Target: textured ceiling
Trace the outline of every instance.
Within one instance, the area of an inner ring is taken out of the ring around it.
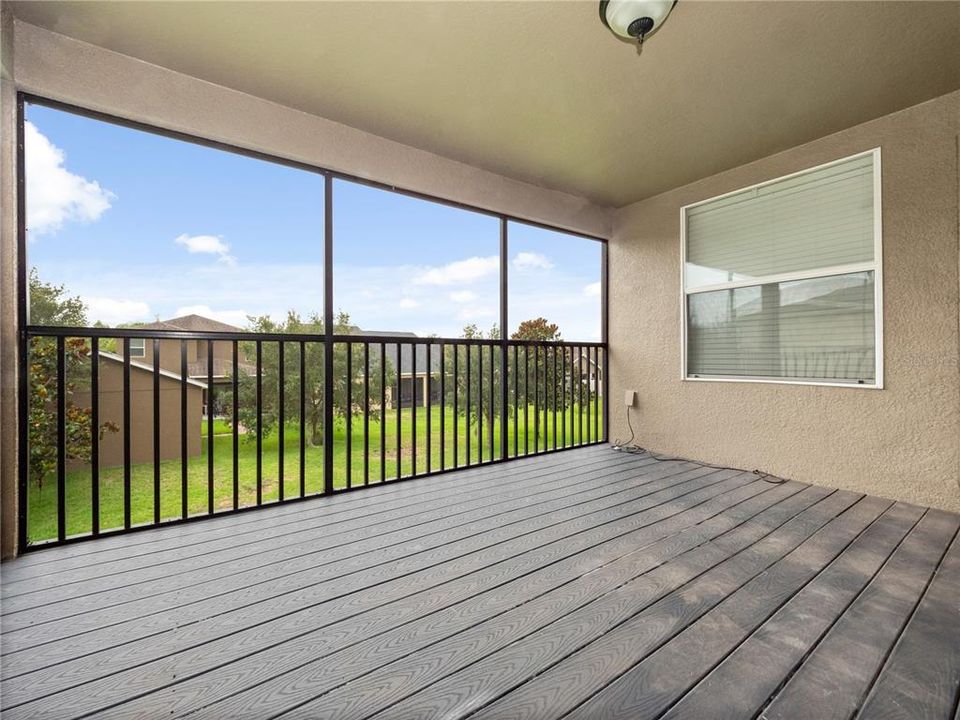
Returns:
[[[639,57],[633,47],[614,38],[600,23],[595,2],[54,2],[14,2],[17,18],[107,48],[512,177],[617,207],[960,88],[960,2],[701,2],[682,0]]]

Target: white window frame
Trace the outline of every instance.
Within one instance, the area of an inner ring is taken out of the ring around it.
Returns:
[[[680,207],[680,228],[681,260],[680,264],[681,346],[680,380],[694,382],[728,382],[823,386],[868,389],[883,389],[884,372],[882,251],[881,164],[881,149],[877,147],[872,149],[725,193]],[[817,380],[754,376],[737,376],[715,375],[695,377],[688,374],[688,329],[687,324],[688,314],[687,299],[689,295],[719,290],[758,286],[772,283],[816,278],[871,270],[874,274],[875,357],[875,379],[873,383],[860,383],[847,380]],[[687,214],[690,209],[727,197],[869,155],[873,156],[873,188],[874,258],[872,262],[841,265],[802,271],[771,275],[740,281],[698,286],[689,291],[686,285]]]
[[[143,358],[146,356],[145,343],[146,342],[144,338],[130,338],[129,340],[130,358]],[[134,344],[138,342],[138,346]],[[140,354],[136,354],[138,350]]]

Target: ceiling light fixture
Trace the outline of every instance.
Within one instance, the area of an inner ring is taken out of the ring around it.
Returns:
[[[659,28],[665,20],[678,0],[600,0],[599,6],[600,18],[604,25],[620,38],[637,41],[639,51],[645,39]]]

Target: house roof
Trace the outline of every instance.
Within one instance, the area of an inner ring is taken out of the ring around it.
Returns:
[[[400,357],[400,375],[411,375],[413,368],[413,356],[411,348],[416,347],[416,355],[417,373],[421,375],[427,368],[427,355],[426,346],[422,344],[414,345],[401,344]],[[407,337],[414,339],[419,337],[416,333],[408,331],[392,331],[364,330],[357,326],[349,326],[349,334],[365,337],[387,336],[392,337]],[[385,343],[386,358],[389,367],[396,368],[397,348],[397,343]],[[431,351],[431,371],[439,373],[440,365],[440,353],[438,347]]]
[[[195,332],[245,332],[242,328],[196,314],[189,314],[184,316],[153,322],[140,326],[147,329],[192,331]]]
[[[98,356],[103,360],[123,364],[124,358],[121,356],[110,352],[100,351]],[[148,373],[153,374],[154,370],[153,366],[138,362],[131,359],[130,364],[131,369]],[[182,380],[181,375],[161,368],[159,372],[160,375],[179,382]],[[207,389],[207,384],[188,377],[186,381],[188,385],[192,385],[203,389]]]

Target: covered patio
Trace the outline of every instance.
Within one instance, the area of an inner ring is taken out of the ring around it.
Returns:
[[[693,0],[382,2],[1,1],[0,21],[0,703],[3,719],[376,720],[960,720],[960,2],[700,2]]]
[[[3,564],[3,693],[4,718],[256,717],[353,718],[782,718],[953,718],[960,689],[960,631],[956,605],[960,590],[960,515],[761,475],[593,447],[479,468],[188,525],[52,549]]]

